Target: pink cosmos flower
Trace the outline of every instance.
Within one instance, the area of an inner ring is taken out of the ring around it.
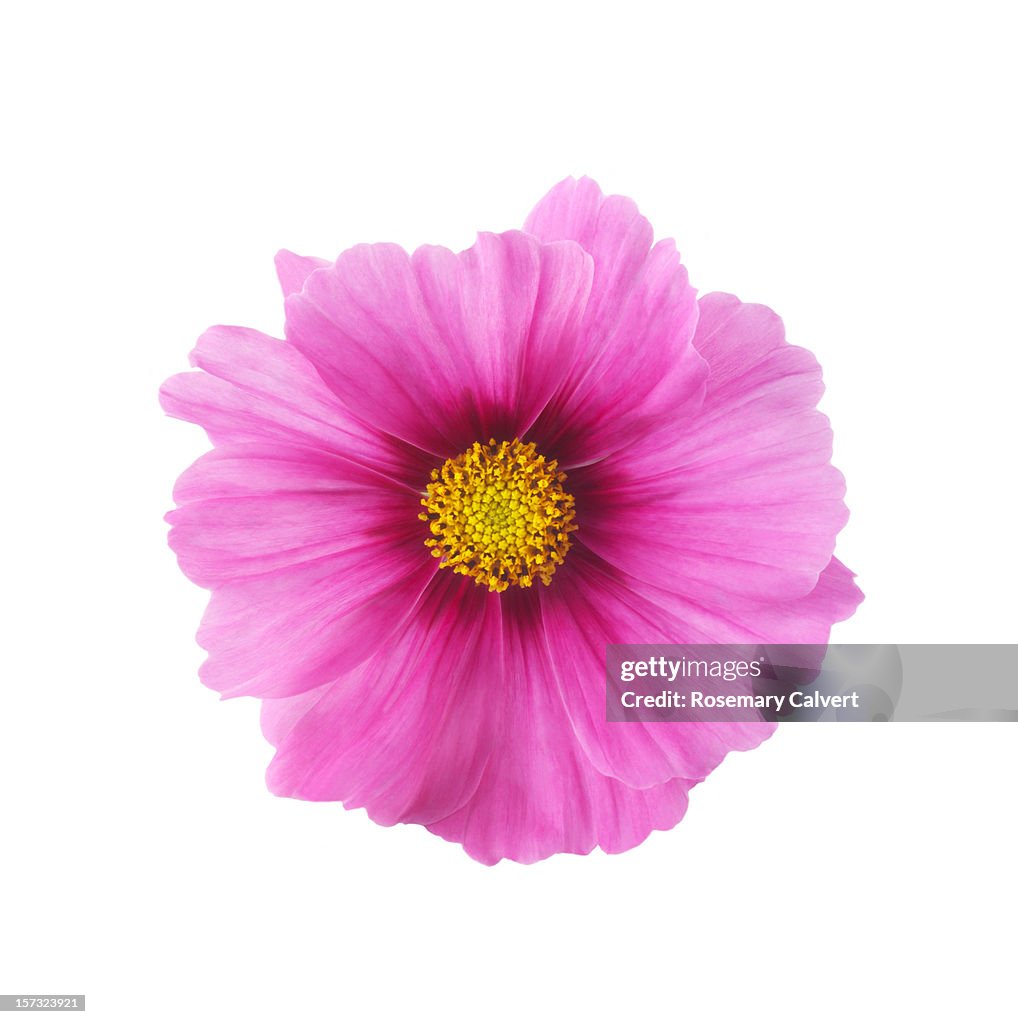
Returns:
[[[605,645],[612,643],[826,642],[832,623],[850,615],[862,596],[832,552],[846,517],[843,476],[830,465],[831,430],[815,405],[822,392],[820,367],[807,351],[787,344],[777,314],[722,293],[697,298],[671,239],[653,243],[651,226],[628,198],[602,195],[594,181],[569,179],[553,188],[518,231],[482,235],[465,253],[427,245],[410,255],[396,245],[357,245],[331,263],[280,252],[276,264],[286,300],[286,341],[240,327],[210,328],[191,356],[198,371],[174,376],[161,389],[167,413],[203,425],[215,447],[177,481],[170,542],[185,574],[212,594],[198,637],[209,654],[200,678],[223,695],[263,698],[263,731],[276,749],[267,780],[275,794],[362,807],[378,823],[419,822],[482,861],[536,861],[557,852],[623,851],[683,818],[689,791],[731,751],[757,746],[774,727],[760,723],[609,723],[605,711]]]

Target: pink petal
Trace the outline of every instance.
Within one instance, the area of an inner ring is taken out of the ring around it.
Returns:
[[[346,677],[312,696],[297,698],[296,710],[286,701],[267,701],[263,710],[263,729],[278,748],[267,775],[270,788],[277,794],[313,800],[341,800],[349,807],[364,807],[375,821],[386,825],[402,821],[426,824],[449,816],[473,795],[501,727],[502,703],[500,602],[496,596],[451,573],[442,573],[434,582],[415,615],[399,630],[385,650]]]
[[[711,380],[700,412],[675,428],[673,441],[667,449],[630,449],[573,478],[578,508],[584,507],[580,536],[588,547],[632,576],[710,608],[724,609],[734,601],[787,602],[809,594],[832,557],[836,535],[847,520],[842,475],[830,465],[831,433],[826,417],[814,408],[822,392],[821,370],[810,353],[785,344],[780,318],[764,307],[741,304],[731,296],[712,295],[702,298],[697,343],[711,365]]]
[[[290,295],[301,291],[306,280],[315,270],[329,265],[328,261],[312,257],[303,257],[284,249],[276,253],[275,262],[277,274],[284,298]]]
[[[307,449],[248,444],[228,446],[214,450],[197,461],[179,480],[174,495],[183,506],[166,515],[172,527],[169,540],[184,572],[197,584],[210,588],[225,581],[254,576],[358,548],[385,543],[406,545],[417,557],[427,557],[422,541],[426,534],[416,516],[420,509],[419,493],[347,463],[335,455]]]
[[[525,222],[524,230],[545,242],[573,240],[592,256],[594,263],[593,285],[582,323],[591,347],[599,350],[604,345],[641,276],[653,242],[653,229],[632,200],[621,196],[604,196],[595,181],[585,177],[578,180],[566,179],[554,187],[537,205]]]
[[[832,624],[849,618],[863,599],[863,594],[854,582],[855,575],[836,558],[832,558],[820,575],[816,587],[806,596],[784,603],[771,603],[753,606],[746,605],[732,606],[730,617],[748,624],[741,627],[740,638],[757,640],[790,644],[827,644]],[[671,595],[663,599],[661,594],[651,596],[668,607],[672,600]],[[673,606],[675,614],[681,613]]]
[[[200,548],[181,557],[183,563],[215,586],[198,635],[199,643],[210,653],[200,672],[203,683],[227,696],[247,695],[279,697],[303,692],[332,682],[376,653],[410,615],[437,570],[437,561],[429,557],[419,534],[406,528],[387,537],[373,525],[349,540],[345,549],[304,560],[300,549],[281,555],[268,551],[253,554],[254,566],[244,559],[240,547],[223,539],[231,527],[221,527],[216,535],[223,546],[213,555]],[[247,573],[256,565],[264,570],[258,576]]]
[[[543,245],[518,231],[499,235],[481,235],[473,248],[458,255],[437,247],[420,248],[412,257],[395,245],[359,246],[342,254],[334,266],[310,276],[302,293],[287,299],[287,336],[316,366],[325,382],[356,415],[398,438],[444,458],[456,454],[480,438],[510,439],[525,432],[557,385],[561,369],[576,359],[577,327],[588,293],[592,269],[589,257],[575,244]]]
[[[649,789],[635,790],[594,770],[576,740],[551,671],[537,604],[526,594],[503,594],[505,667],[503,688],[498,697],[504,724],[477,789],[467,804],[450,816],[430,824],[428,829],[445,838],[462,844],[471,857],[490,865],[505,857],[524,863],[533,863],[558,852],[588,854],[596,845],[613,854],[640,844],[653,829],[670,829],[685,813],[690,782],[677,779]]]
[[[750,749],[769,736],[774,726],[766,723],[608,723],[604,679],[607,644],[726,642],[727,638],[706,633],[701,625],[682,621],[638,590],[639,582],[623,576],[579,547],[570,552],[566,565],[557,572],[553,585],[539,593],[550,661],[570,722],[586,755],[596,770],[637,788],[656,786],[676,777],[695,781],[706,777],[730,751]]]
[[[820,574],[816,587],[807,595],[785,601],[754,601],[732,597],[725,601],[712,603],[693,601],[675,592],[674,588],[659,586],[629,578],[629,585],[645,599],[659,606],[677,622],[682,624],[682,635],[688,639],[677,642],[713,643],[826,644],[832,625],[850,617],[864,596],[854,582],[854,574],[834,557]]]
[[[424,247],[414,252],[413,261],[423,300],[441,337],[453,341],[461,363],[452,369],[461,373],[468,366],[473,368],[478,412],[474,439],[492,436],[506,438],[524,435],[559,386],[563,369],[577,358],[577,333],[593,270],[592,261],[574,244],[562,243],[540,246],[522,233],[512,232],[503,235],[481,234],[475,246],[457,256],[440,247]],[[501,423],[492,413],[487,410],[504,410]]]
[[[284,492],[333,494],[373,487],[419,497],[421,488],[378,473],[374,468],[355,463],[343,455],[315,448],[269,441],[229,443],[209,451],[181,474],[174,487],[173,498],[179,504],[216,498],[269,495]]]
[[[314,368],[293,346],[245,327],[213,327],[200,338],[191,362],[205,372],[179,374],[169,379],[160,390],[161,403],[168,414],[203,426],[215,444],[270,442],[314,448],[337,454],[353,465],[369,468],[419,490],[427,480],[433,461],[356,420],[321,380]]]
[[[618,196],[604,197],[593,180],[563,181],[537,206],[525,228],[543,240],[573,239],[594,257],[594,282],[582,325],[583,341],[580,359],[570,368],[563,366],[564,384],[530,434],[544,450],[552,451],[565,469],[591,462],[655,433],[695,410],[703,398],[707,366],[691,343],[698,316],[695,295],[674,245],[669,239],[651,248],[652,230],[631,200]]]

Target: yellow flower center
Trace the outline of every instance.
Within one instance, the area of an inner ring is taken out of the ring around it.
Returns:
[[[476,441],[466,452],[446,461],[440,469],[434,469],[421,504],[427,509],[418,516],[430,524],[431,537],[424,542],[441,561],[441,566],[469,576],[492,591],[505,591],[511,584],[529,588],[537,578],[547,586],[570,547],[569,534],[575,531],[573,497],[561,487],[567,475],[557,471],[557,461],[546,462],[532,444],[524,444],[519,440],[497,442],[492,438],[486,446]]]

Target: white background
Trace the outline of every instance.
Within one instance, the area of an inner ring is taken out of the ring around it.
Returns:
[[[690,4],[165,4],[18,4],[4,6],[2,167],[4,648],[0,762],[0,992],[87,992],[92,1021],[616,1021],[1013,1020],[1016,735],[1009,725],[787,727],[756,753],[732,756],[693,796],[685,822],[630,853],[485,868],[418,827],[378,828],[361,813],[270,797],[261,777],[270,755],[252,700],[222,703],[195,678],[203,654],[192,640],[206,597],[178,573],[161,521],[175,475],[208,446],[197,428],[163,418],[155,393],[207,325],[225,321],[280,332],[283,312],[270,260],[278,247],[329,257],[360,240],[469,246],[474,230],[518,227],[532,204],[563,175],[585,173],[637,200],[660,234],[677,237],[695,285],[770,304],[784,316],[790,338],[819,354],[853,515],[838,544],[868,600],[833,636],[843,642],[1015,642],[1015,260],[1014,33],[1002,4]]]

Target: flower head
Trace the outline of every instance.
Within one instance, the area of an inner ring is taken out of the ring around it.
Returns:
[[[689,791],[731,751],[752,748],[771,733],[766,723],[609,723],[605,716],[604,659],[608,643],[826,642],[832,623],[850,615],[862,596],[832,550],[846,518],[843,477],[830,465],[831,432],[815,405],[822,391],[820,369],[808,351],[786,344],[780,319],[770,310],[720,293],[697,298],[672,241],[658,241],[630,199],[603,195],[593,181],[569,179],[553,188],[519,231],[482,235],[459,255],[438,246],[357,245],[330,263],[280,252],[276,263],[286,300],[285,341],[242,327],[212,327],[192,353],[197,372],[173,376],[161,390],[166,411],[204,426],[215,447],[177,481],[170,541],[187,576],[213,593],[198,638],[208,652],[201,679],[224,694],[262,697],[264,733],[277,749],[267,779],[276,794],[362,806],[379,823],[417,822],[489,864],[505,857],[529,863],[557,852],[622,851],[682,819]]]

